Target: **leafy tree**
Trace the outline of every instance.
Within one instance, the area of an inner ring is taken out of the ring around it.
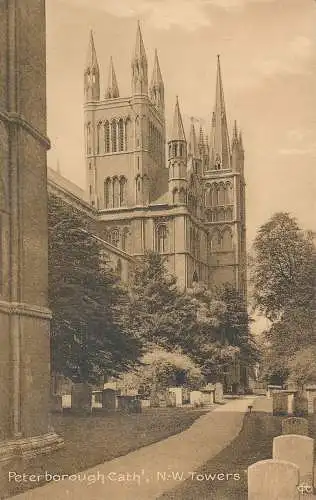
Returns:
[[[147,252],[136,267],[133,281],[130,290],[130,302],[124,318],[124,322],[136,337],[140,338],[148,347],[153,343],[164,348],[184,347],[184,352],[197,328],[196,309],[188,297],[177,288],[177,279],[167,271],[166,263],[162,256],[154,252]]]
[[[302,349],[293,356],[289,361],[289,381],[296,383],[301,390],[305,384],[316,383],[316,344]]]
[[[53,316],[51,326],[52,366],[53,372],[62,374],[75,382],[97,382],[101,377],[115,375],[127,370],[134,365],[141,353],[141,344],[120,325],[117,319],[124,296],[123,290],[114,274],[106,262],[101,263],[102,248],[100,244],[90,233],[87,221],[81,213],[75,211],[52,194],[49,198],[49,215],[48,219],[49,235],[49,301]]]
[[[263,335],[263,345],[262,368],[263,376],[267,381],[283,383],[291,376],[293,365],[291,361],[301,350],[316,345],[316,302],[315,289],[316,267],[316,251],[310,234],[301,230],[295,219],[284,213],[277,213],[268,222],[261,227],[255,241],[252,268],[252,277],[254,306],[270,320],[271,326]]]
[[[315,250],[311,238],[301,231],[295,219],[288,214],[280,212],[276,214],[265,224],[260,228],[254,243],[254,255],[252,261],[252,272],[251,281],[253,289],[254,306],[269,319],[273,321],[280,318],[286,308],[297,307],[304,307],[315,300],[315,265],[316,261]]]

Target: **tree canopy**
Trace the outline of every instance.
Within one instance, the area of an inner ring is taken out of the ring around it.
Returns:
[[[73,210],[59,198],[50,195],[48,224],[49,230],[49,301],[53,316],[51,326],[51,339],[52,367],[53,371],[62,374],[75,382],[97,382],[101,377],[115,375],[127,370],[136,363],[141,353],[141,344],[118,322],[117,317],[126,296],[116,276],[106,262],[101,262],[102,247],[89,230],[87,222],[82,214]]]
[[[286,213],[277,213],[265,224],[260,228],[254,243],[254,253],[252,261],[252,278],[254,306],[271,321],[271,325],[263,334],[262,376],[271,382],[283,383],[291,376],[294,365],[292,361],[303,350],[316,345],[316,298],[315,294],[316,274],[316,252],[310,232],[302,231],[295,219]]]

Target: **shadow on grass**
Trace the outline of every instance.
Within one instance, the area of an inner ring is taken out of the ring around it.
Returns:
[[[205,414],[205,410],[194,410],[190,408],[172,408],[158,409],[147,409],[139,414],[130,414],[115,412],[109,412],[105,414],[96,413],[90,416],[75,416],[69,413],[64,415],[52,414],[51,423],[55,431],[65,439],[65,446],[56,452],[43,456],[39,456],[29,460],[18,459],[7,465],[6,470],[1,470],[2,480],[0,487],[0,499],[6,498],[43,484],[43,480],[34,483],[29,481],[17,483],[8,482],[8,471],[15,472],[22,474],[44,476],[46,471],[52,474],[73,474],[126,454],[137,449],[179,433],[191,426],[196,419]]]

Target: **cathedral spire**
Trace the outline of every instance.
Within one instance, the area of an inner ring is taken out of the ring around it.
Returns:
[[[191,121],[190,134],[190,136],[188,148],[189,155],[193,157],[191,158],[198,158],[200,157],[199,153],[198,148],[196,133],[193,121],[193,118]]]
[[[91,29],[90,34],[87,56],[84,73],[84,80],[85,98],[87,102],[92,101],[96,101],[100,99],[100,74],[96,51],[95,47],[93,33]]]
[[[135,47],[133,56],[132,61],[132,88],[133,94],[148,94],[148,66],[146,54],[141,31],[140,24],[138,21]]]
[[[158,56],[157,49],[155,51],[154,64],[151,82],[150,89],[150,96],[152,101],[155,105],[160,111],[164,111],[164,85],[161,72],[160,67]]]
[[[175,109],[174,113],[173,124],[171,139],[171,141],[186,141],[183,124],[180,110],[179,105],[178,97],[177,95]]]
[[[232,138],[232,146],[238,145],[239,140],[238,135],[237,121],[235,119],[234,124]]]
[[[108,84],[105,96],[106,99],[117,98],[119,97],[119,90],[115,71],[112,56],[110,59],[110,63],[108,77]]]
[[[226,113],[222,80],[220,60],[219,54],[217,57],[217,73],[216,90],[215,105],[212,120],[211,143],[211,167],[217,169],[230,169],[230,147]]]

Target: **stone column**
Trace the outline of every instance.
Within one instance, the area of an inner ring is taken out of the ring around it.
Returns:
[[[0,142],[6,142],[7,162],[2,163],[0,173],[3,179],[11,178],[5,187],[8,197],[9,234],[7,243],[10,259],[7,264],[8,289],[0,295],[0,325],[1,343],[0,368],[0,460],[4,460],[13,454],[32,455],[61,446],[63,441],[49,429],[50,363],[50,344],[49,333],[51,313],[48,308],[48,282],[47,179],[46,152],[50,145],[46,132],[46,93],[45,0],[9,0],[0,4],[0,39],[2,54],[1,62],[0,97]]]

